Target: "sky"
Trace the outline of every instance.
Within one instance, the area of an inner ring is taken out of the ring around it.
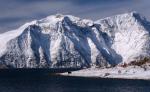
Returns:
[[[57,13],[62,14],[67,14],[72,15],[83,18],[87,18],[90,19],[95,20],[118,14],[126,13],[127,12],[135,11],[139,13],[143,16],[145,16],[149,21],[150,19],[150,0],[0,0],[0,33],[6,32],[11,30],[16,29],[25,23],[36,19],[40,19],[50,15],[57,14]]]

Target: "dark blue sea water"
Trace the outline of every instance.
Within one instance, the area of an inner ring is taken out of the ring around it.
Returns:
[[[57,75],[51,74],[40,74],[35,75],[31,73],[27,74],[22,74],[24,73],[20,74],[22,75],[15,73],[15,75],[10,75],[2,76],[2,74],[0,74],[0,92],[150,92],[150,81],[148,80],[134,80],[116,79],[111,79],[93,78],[75,77],[70,77]],[[7,75],[7,72],[6,73]]]

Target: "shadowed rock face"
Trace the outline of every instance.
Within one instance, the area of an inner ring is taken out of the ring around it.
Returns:
[[[149,57],[149,37],[150,37],[148,29],[148,24],[146,20],[142,18],[136,13],[128,13],[126,14],[118,15],[99,20],[95,22],[90,20],[82,19],[69,15],[53,15],[46,18],[28,23],[24,25],[16,30],[5,33],[0,35],[0,50],[0,62],[4,65],[11,68],[66,68],[87,67],[95,66],[104,67],[113,65],[117,65],[120,63],[124,63],[124,62],[128,63],[134,60],[138,60],[145,57]]]
[[[0,64],[0,69],[8,69],[8,67],[4,64]]]

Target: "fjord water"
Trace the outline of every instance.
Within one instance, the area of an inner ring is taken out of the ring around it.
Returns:
[[[150,81],[148,80],[137,80],[119,79],[112,79],[94,78],[76,77],[56,75],[49,74],[35,75],[29,74],[23,75],[25,74],[20,75],[14,74],[16,75],[6,76],[0,76],[0,92],[149,92],[150,90]]]

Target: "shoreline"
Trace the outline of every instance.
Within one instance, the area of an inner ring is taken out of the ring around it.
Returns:
[[[115,68],[101,69],[93,68],[80,70],[76,71],[72,71],[72,72],[68,74],[68,72],[64,73],[58,73],[59,75],[68,76],[79,77],[94,78],[104,78],[108,79],[106,78],[125,79],[135,79],[146,80],[150,80],[150,70],[146,70],[146,71],[142,68],[138,67],[134,68],[132,67],[124,68],[119,67]]]
[[[83,78],[88,78],[101,79],[113,79],[126,80],[146,80],[150,81],[150,78],[131,78],[117,77],[105,77],[91,76],[81,76],[71,75],[67,74],[69,75],[59,74],[55,74],[61,76],[70,77]]]

